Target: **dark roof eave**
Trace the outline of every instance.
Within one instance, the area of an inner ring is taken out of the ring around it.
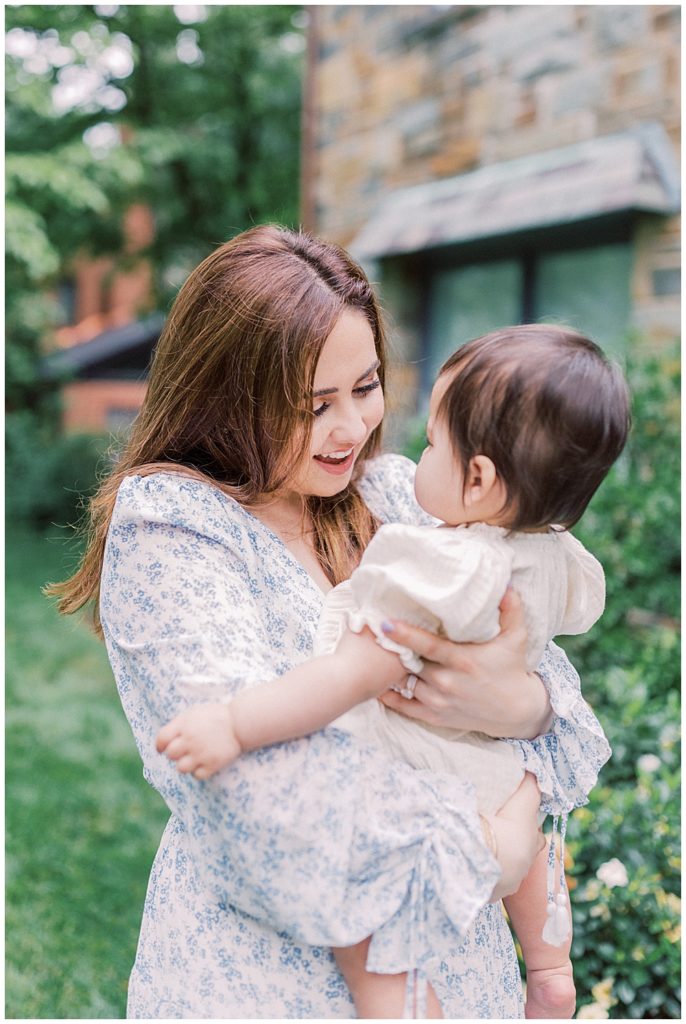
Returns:
[[[41,368],[43,377],[47,379],[57,379],[66,375],[70,375],[103,362],[130,349],[135,349],[149,341],[151,349],[158,340],[166,318],[162,313],[154,313],[142,320],[105,331],[88,341],[63,350],[52,352],[43,359]]]
[[[619,215],[632,211],[668,216],[679,210],[679,176],[673,148],[662,125],[650,124],[612,136],[606,136],[488,166],[453,178],[431,181],[392,193],[384,199],[349,247],[354,256],[367,264],[386,256],[406,254],[449,245],[457,245],[481,239],[507,236],[526,230],[551,228],[604,216]]]

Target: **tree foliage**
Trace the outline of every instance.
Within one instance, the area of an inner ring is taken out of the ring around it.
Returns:
[[[132,201],[146,201],[154,213],[156,233],[150,252],[157,274],[158,302],[163,303],[193,265],[218,243],[255,222],[270,219],[297,222],[300,83],[303,41],[298,7],[226,5],[190,8],[166,6],[31,5],[9,7],[6,12],[7,67],[6,154],[9,343],[26,344],[26,331],[14,332],[25,312],[23,299],[53,286],[76,251],[116,253],[121,245],[121,213]],[[44,322],[31,325],[43,329],[56,316],[54,307],[46,304]]]
[[[40,362],[51,332],[64,316],[55,295],[76,253],[109,254],[126,264],[122,235],[123,212],[134,202],[145,202],[153,212],[156,234],[147,252],[154,271],[154,304],[163,310],[192,267],[215,246],[253,223],[268,220],[297,224],[300,88],[303,42],[301,7],[228,5],[173,7],[169,5],[19,5],[6,8],[6,394],[8,414],[8,469],[22,477],[21,467],[54,442],[59,406],[57,387],[41,377]]]

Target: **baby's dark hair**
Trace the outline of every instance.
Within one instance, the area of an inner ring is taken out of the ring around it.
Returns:
[[[570,329],[552,325],[533,324],[503,328],[464,344],[444,364],[440,372],[451,378],[437,412],[448,426],[456,458],[461,462],[466,480],[470,460],[479,453],[491,459],[507,491],[506,524],[510,529],[531,530],[554,524],[569,528],[580,519],[590,500],[626,443],[630,425],[630,398],[623,374],[593,341]]]

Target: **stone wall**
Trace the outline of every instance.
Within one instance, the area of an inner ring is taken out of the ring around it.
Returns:
[[[678,154],[680,142],[680,7],[672,5],[451,6],[361,6],[329,5],[313,8],[319,55],[312,70],[316,149],[312,184],[317,233],[347,246],[383,197],[391,190],[462,173],[497,162],[628,129],[641,122],[658,121],[664,126]],[[671,336],[679,331],[679,220],[646,221],[637,234],[635,275],[632,283],[636,326],[657,338]]]

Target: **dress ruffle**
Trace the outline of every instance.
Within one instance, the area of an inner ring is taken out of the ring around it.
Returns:
[[[551,641],[537,670],[548,691],[555,718],[549,732],[531,741],[509,740],[521,751],[524,769],[536,775],[542,796],[541,811],[555,815],[563,814],[587,803],[589,793],[596,784],[600,770],[611,755],[611,748],[597,719],[581,695],[579,677],[562,650]]]
[[[445,817],[441,816],[440,829],[429,832],[416,850],[412,880],[403,903],[393,917],[378,927],[371,941],[366,967],[370,971],[380,973],[398,973],[419,969],[429,977],[439,968],[440,960],[431,937],[444,931],[446,920],[460,939],[465,935],[484,906],[500,876],[500,867],[484,843],[471,784],[457,781],[453,775],[417,770],[416,776],[427,783],[445,809]]]

